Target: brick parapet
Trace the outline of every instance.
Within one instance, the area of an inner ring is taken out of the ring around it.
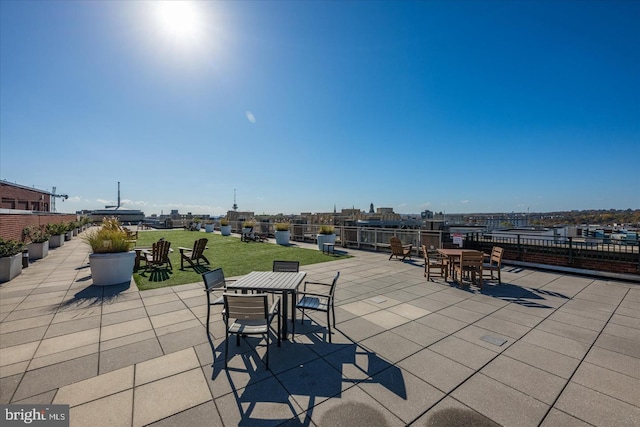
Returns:
[[[22,213],[18,214],[6,213],[0,213],[0,236],[4,239],[9,239],[22,240],[22,230],[27,226],[41,226],[53,223],[58,223],[76,221],[79,217],[75,214],[49,213]]]

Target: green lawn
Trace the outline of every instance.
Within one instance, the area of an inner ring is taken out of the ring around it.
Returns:
[[[157,230],[139,232],[136,247],[150,247],[152,243],[162,238],[170,241],[173,252],[170,257],[174,272],[159,271],[145,274],[143,268],[134,274],[134,278],[139,290],[145,290],[196,282],[201,281],[201,275],[204,270],[197,271],[185,265],[185,270],[180,270],[180,254],[179,247],[192,248],[195,240],[204,237],[209,239],[208,248],[204,253],[211,264],[204,268],[213,268],[222,267],[226,277],[230,277],[247,274],[252,271],[271,271],[273,260],[298,260],[301,266],[340,259],[348,257],[347,255],[331,255],[323,254],[317,250],[300,248],[293,246],[283,246],[270,243],[248,242],[241,242],[239,238],[211,233],[196,232],[180,230]]]

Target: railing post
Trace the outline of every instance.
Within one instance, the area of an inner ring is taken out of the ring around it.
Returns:
[[[518,260],[521,261],[522,261],[522,254],[521,241],[521,237],[519,233],[517,236],[517,246]]]
[[[573,263],[572,258],[573,260],[573,252],[572,237],[568,237],[569,249],[569,264],[571,264]]]

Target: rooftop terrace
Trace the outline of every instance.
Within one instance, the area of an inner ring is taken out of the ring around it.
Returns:
[[[201,283],[140,292],[133,285],[127,289],[93,288],[88,267],[89,247],[75,238],[23,271],[21,275],[0,287],[0,403],[69,403],[71,426],[293,425],[324,426],[466,425],[551,426],[588,425],[607,426],[640,425],[640,288],[638,284],[505,266],[502,272],[503,284],[462,290],[445,281],[426,282],[420,258],[410,262],[388,261],[388,254],[348,249],[353,258],[303,267],[309,280],[328,280],[340,270],[336,306],[337,326],[331,345],[325,340],[323,322],[298,325],[296,339],[271,348],[270,372],[263,365],[264,348],[254,352],[255,339],[238,347],[232,341],[229,370],[223,369],[224,327],[218,311],[213,317],[212,330],[216,354],[215,366],[205,330],[206,300]]]

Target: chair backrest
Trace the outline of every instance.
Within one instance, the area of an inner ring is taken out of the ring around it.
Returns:
[[[499,267],[501,266],[501,261],[503,256],[504,250],[504,248],[495,246],[492,249],[492,251],[490,259],[490,264]]]
[[[397,253],[402,254],[403,248],[401,240],[397,237],[396,238],[395,236],[390,238],[390,242],[391,248],[394,254]]]
[[[225,279],[224,274],[222,268],[216,268],[216,269],[208,271],[202,274],[202,276],[206,290],[210,290],[219,288],[223,288],[225,285]]]
[[[442,249],[457,249],[461,248],[457,244],[449,242],[443,242],[442,245]]]
[[[269,312],[268,303],[268,294],[232,294],[227,293],[223,294],[226,317],[228,318],[245,320],[258,319],[268,319]]]
[[[191,255],[191,260],[196,260],[202,256],[208,242],[208,238],[202,238],[195,241]]]
[[[340,272],[338,271],[332,282],[331,287],[329,293],[330,298],[333,299],[333,298],[335,291],[337,282],[340,275]]]
[[[482,265],[484,259],[484,255],[482,252],[474,251],[462,251],[460,259],[460,266],[464,268],[465,267],[478,267]]]
[[[299,272],[299,261],[293,261],[273,260],[273,272]]]
[[[152,244],[152,263],[164,263],[168,258],[171,242],[164,240],[160,240],[157,242]]]

